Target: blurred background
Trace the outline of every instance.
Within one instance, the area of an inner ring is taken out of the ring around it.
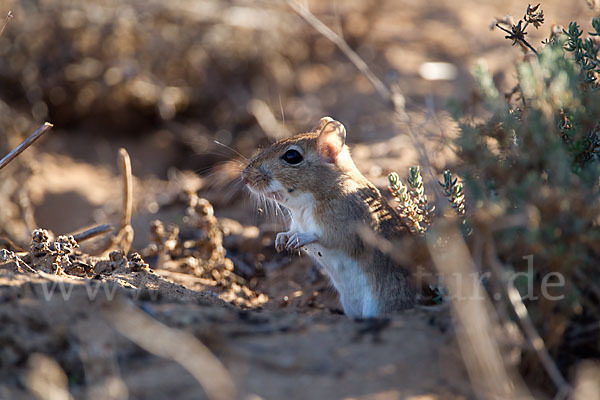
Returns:
[[[15,14],[0,40],[0,150],[5,153],[46,119],[56,126],[31,153],[33,179],[23,180],[32,205],[0,213],[0,228],[17,240],[27,240],[34,224],[62,233],[72,232],[86,225],[105,222],[120,203],[111,177],[116,174],[116,150],[125,146],[132,156],[137,192],[146,193],[184,169],[207,177],[220,162],[253,155],[258,148],[284,136],[311,128],[323,115],[330,115],[345,123],[359,168],[379,185],[385,185],[385,175],[392,170],[403,171],[418,160],[409,135],[396,127],[390,106],[378,96],[366,78],[333,45],[303,21],[284,2],[207,0],[145,1],[114,1],[4,0],[0,9]],[[440,1],[348,1],[307,2],[313,12],[351,45],[385,83],[400,85],[434,167],[439,170],[451,165],[453,152],[446,146],[455,129],[443,113],[449,100],[477,104],[470,73],[475,61],[484,58],[501,90],[510,90],[515,81],[514,61],[522,57],[518,47],[510,48],[501,31],[489,29],[494,17],[515,14],[518,18],[527,4],[521,1]],[[547,1],[543,4],[547,23],[538,31],[532,30],[529,40],[536,44],[546,37],[552,23],[589,20],[590,10],[583,0],[573,2]],[[224,169],[212,179],[224,185],[235,179],[237,171]],[[226,196],[211,195],[211,200],[226,202],[247,196],[234,190]],[[13,188],[0,191],[5,200],[21,196]],[[137,214],[145,212],[150,204],[142,205],[136,195]],[[135,244],[142,245],[145,237],[138,235]],[[228,212],[216,206],[218,215]],[[437,67],[432,62],[447,63]]]

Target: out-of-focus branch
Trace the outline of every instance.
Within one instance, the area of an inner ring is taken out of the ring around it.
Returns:
[[[14,15],[12,11],[9,11],[6,17],[2,27],[0,30],[0,37],[1,37],[7,25],[10,20],[10,19],[14,17]]]
[[[541,363],[558,390],[557,399],[566,399],[572,392],[572,388],[565,379],[552,359],[543,341],[530,318],[526,307],[523,302],[520,294],[517,289],[513,286],[505,279],[503,271],[507,270],[497,258],[495,248],[492,239],[487,240],[486,251],[487,261],[494,273],[506,288],[509,301],[518,319],[526,338],[536,353]]]
[[[262,129],[271,139],[278,140],[290,136],[290,133],[285,126],[278,122],[268,105],[263,100],[253,99],[248,105],[248,110],[256,119]]]
[[[3,158],[0,161],[0,170],[10,163],[13,160],[42,136],[48,130],[53,127],[53,124],[46,122],[41,126],[33,133],[14,149],[10,152]]]
[[[308,23],[315,29],[339,48],[344,54],[356,67],[362,74],[364,74],[382,98],[386,100],[392,100],[392,94],[390,90],[371,70],[363,59],[348,45],[346,41],[337,34],[312,14],[308,8],[295,0],[287,0],[288,5]]]
[[[467,246],[457,226],[451,221],[443,221],[427,238],[427,243],[435,265],[443,277],[450,297],[450,306],[457,323],[457,338],[470,379],[478,398],[495,399],[519,398],[530,399],[531,395],[527,393],[525,387],[505,367],[498,343],[494,336],[494,327],[496,323],[491,316],[495,314],[488,297],[479,280],[472,278],[478,274]],[[444,241],[437,241],[441,236]]]
[[[222,363],[214,356],[208,348],[192,335],[186,332],[170,328],[153,319],[128,302],[114,302],[103,315],[116,330],[142,348],[158,356],[174,360],[182,366],[201,384],[210,400],[229,400],[237,398],[235,386],[229,373]]]

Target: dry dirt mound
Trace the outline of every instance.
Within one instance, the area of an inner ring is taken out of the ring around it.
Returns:
[[[411,311],[390,319],[355,321],[329,311],[295,312],[239,309],[203,292],[189,289],[147,271],[114,273],[100,280],[38,273],[16,272],[10,263],[4,263],[0,270],[1,321],[4,327],[0,337],[2,354],[0,398],[29,398],[35,391],[35,372],[40,363],[37,354],[43,354],[56,362],[57,376],[65,376],[66,380],[52,378],[49,383],[69,390],[77,398],[88,396],[95,398],[164,398],[205,398],[203,388],[194,378],[196,371],[185,368],[168,354],[153,352],[125,337],[122,324],[116,317],[126,309],[128,318],[135,319],[141,313],[176,330],[190,333],[207,346],[225,366],[242,398],[319,398],[448,398],[468,398],[470,394],[446,313]],[[153,335],[155,347],[169,348],[177,338],[174,333],[164,339]]]

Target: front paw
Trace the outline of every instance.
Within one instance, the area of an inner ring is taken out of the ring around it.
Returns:
[[[289,250],[297,250],[308,244],[314,243],[317,239],[316,235],[312,233],[300,233],[294,232],[289,236],[285,247]]]
[[[279,252],[283,251],[286,247],[289,237],[294,233],[290,231],[288,232],[281,232],[276,235],[275,244],[276,251]]]
[[[312,233],[300,233],[292,231],[287,232],[281,232],[277,234],[275,241],[275,248],[279,253],[285,249],[290,250],[297,250],[306,245],[312,243],[314,243],[317,239],[316,235]]]

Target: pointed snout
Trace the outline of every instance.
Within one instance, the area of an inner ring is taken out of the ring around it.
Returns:
[[[269,185],[271,178],[270,174],[266,171],[264,166],[259,166],[258,168],[254,165],[250,164],[242,171],[241,176],[242,182],[249,187],[258,190],[262,190]]]
[[[244,169],[241,174],[241,178],[243,183],[246,185],[250,182],[249,181],[247,174],[247,170],[245,169]]]

